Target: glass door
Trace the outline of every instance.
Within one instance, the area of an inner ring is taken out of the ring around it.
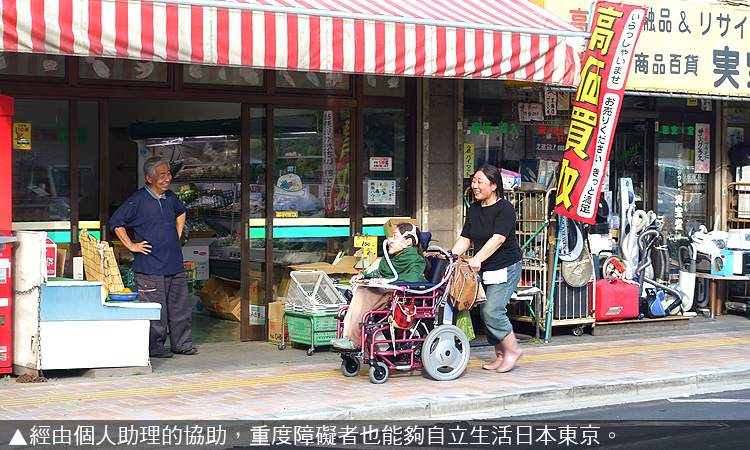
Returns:
[[[289,263],[332,262],[339,252],[348,250],[350,231],[350,209],[351,161],[353,138],[352,134],[351,111],[345,110],[275,109],[274,114],[273,209],[273,264]]]

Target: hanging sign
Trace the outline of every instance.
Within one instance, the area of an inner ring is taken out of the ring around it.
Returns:
[[[541,103],[518,103],[518,113],[519,121],[523,122],[536,121],[544,121],[543,106]]]
[[[710,124],[706,123],[697,123],[695,129],[695,173],[710,173]]]
[[[13,139],[12,148],[15,150],[31,150],[31,123],[25,122],[13,122]]]
[[[633,51],[642,27],[646,11],[643,7],[606,2],[597,2],[592,22],[592,36],[586,48],[582,63],[581,80],[574,99],[568,136],[566,141],[564,158],[561,164],[555,203],[556,213],[590,224],[594,223],[603,178],[619,114],[629,69],[633,56]]]
[[[550,91],[545,91],[544,96],[544,105],[545,109],[544,114],[547,116],[553,116],[557,115],[558,108],[557,103],[558,97],[556,92]]]

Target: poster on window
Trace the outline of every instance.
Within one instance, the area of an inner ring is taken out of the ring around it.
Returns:
[[[634,49],[646,15],[646,9],[639,6],[625,5],[621,3],[597,2],[591,24],[592,36],[585,50],[582,62],[581,80],[574,98],[569,129],[565,146],[565,153],[560,168],[555,207],[556,213],[590,224],[594,223],[604,175],[619,114]]]
[[[323,173],[323,206],[326,212],[330,212],[333,208],[333,200],[332,195],[335,178],[335,165],[334,142],[333,117],[333,111],[328,110],[324,112],[324,121],[322,141]]]
[[[695,173],[710,173],[710,124],[706,123],[696,123],[695,136]]]
[[[371,179],[367,181],[367,201],[368,205],[380,206],[395,205],[396,203],[396,180]]]

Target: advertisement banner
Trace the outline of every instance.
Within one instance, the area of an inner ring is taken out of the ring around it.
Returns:
[[[711,95],[750,96],[750,62],[747,49],[750,44],[750,10],[747,6],[682,0],[655,0],[648,3],[646,16],[634,55],[634,61],[629,72],[628,90],[662,91]],[[544,8],[584,30],[590,13],[591,0],[545,0]]]
[[[591,27],[592,36],[586,47],[582,64],[581,82],[575,95],[564,157],[560,169],[555,207],[556,213],[590,224],[594,224],[600,191],[619,114],[628,73],[633,57],[633,53],[647,11],[642,7],[606,2],[599,2],[595,5]]]
[[[695,131],[695,173],[710,173],[710,124],[706,123],[697,123]]]

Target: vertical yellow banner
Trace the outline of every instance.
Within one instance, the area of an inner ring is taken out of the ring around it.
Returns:
[[[463,159],[464,163],[464,178],[468,178],[472,176],[475,170],[475,167],[474,163],[475,159],[474,154],[474,144],[466,143],[464,145]]]

